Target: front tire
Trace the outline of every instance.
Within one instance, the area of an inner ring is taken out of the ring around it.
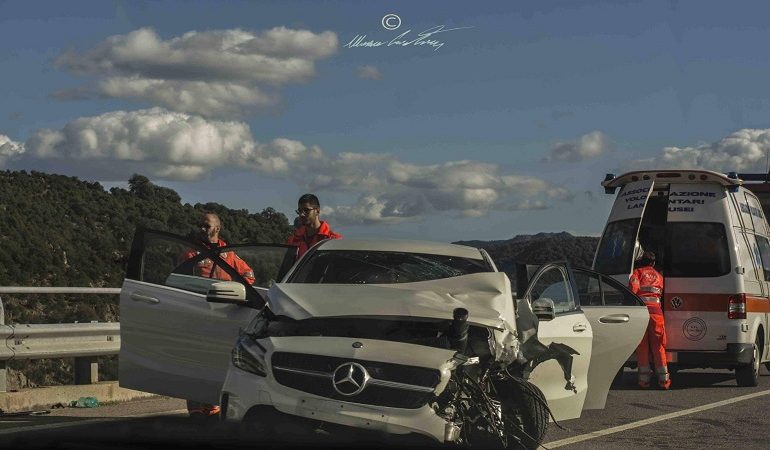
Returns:
[[[735,370],[737,385],[741,387],[754,387],[758,385],[759,381],[760,357],[762,349],[760,338],[758,335],[752,349],[752,359],[750,363],[746,365],[737,367]]]
[[[502,404],[504,419],[508,436],[508,448],[519,448],[516,441],[520,441],[525,449],[537,449],[542,441],[547,430],[549,414],[546,401],[543,393],[538,387],[528,381],[521,379],[517,379],[494,384]]]

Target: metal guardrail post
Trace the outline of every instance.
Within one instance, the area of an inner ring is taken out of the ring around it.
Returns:
[[[98,382],[98,372],[97,355],[117,354],[119,347],[119,324],[64,324],[44,325],[17,324],[5,326],[5,313],[1,297],[0,300],[0,337],[0,374],[0,392],[6,392],[8,387],[7,372],[9,359],[34,359],[55,357],[75,357],[75,384],[90,384]],[[0,294],[120,294],[121,288],[67,287],[44,287],[0,286]],[[100,338],[107,338],[104,342]],[[14,339],[9,340],[13,335]]]
[[[98,383],[98,365],[96,356],[89,356],[87,357],[76,357],[74,361],[75,383],[77,385],[93,384]]]
[[[7,392],[7,361],[0,361],[0,392]],[[1,296],[0,299],[0,326],[5,325],[4,310]]]

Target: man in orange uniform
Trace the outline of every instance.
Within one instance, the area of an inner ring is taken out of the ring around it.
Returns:
[[[638,245],[636,252],[635,268],[630,278],[629,283],[631,291],[639,296],[645,303],[648,309],[650,317],[647,329],[636,351],[638,370],[638,383],[641,388],[648,388],[650,384],[650,353],[651,351],[659,387],[668,390],[671,384],[667,366],[667,362],[665,349],[666,341],[664,318],[661,305],[664,283],[664,279],[661,273],[654,268],[655,260],[655,254],[649,251],[645,252]]]
[[[321,221],[319,217],[320,211],[320,204],[318,199],[315,195],[307,193],[301,196],[298,201],[298,208],[296,211],[300,220],[300,225],[288,239],[287,244],[299,246],[298,257],[300,257],[311,247],[315,244],[325,239],[338,239],[343,237],[332,231],[327,222]]]
[[[213,250],[228,245],[219,235],[222,228],[221,220],[217,214],[208,212],[203,214],[201,221],[198,225],[199,229],[196,238],[202,245]],[[202,277],[213,278],[220,280],[231,281],[231,277],[222,269],[220,264],[215,264],[210,258],[205,258],[196,263],[193,269],[193,275]],[[247,263],[240,258],[234,251],[220,252],[219,257],[232,267],[251,285],[255,282],[254,272]],[[205,417],[218,415],[221,411],[220,406],[201,403],[187,399],[187,408],[190,416],[201,416]],[[187,249],[180,257],[180,261],[187,261],[200,253],[194,249]]]
[[[198,225],[200,229],[196,237],[203,245],[211,249],[215,249],[224,247],[228,244],[218,236],[222,228],[220,219],[218,215],[214,213],[204,213],[201,221]],[[211,259],[207,258],[197,262],[193,270],[193,274],[197,276],[217,279],[227,281],[231,281],[231,277],[223,270],[219,264],[215,265]],[[220,253],[219,257],[236,270],[249,284],[253,284],[255,280],[254,273],[247,263],[240,258],[234,251]],[[193,249],[187,249],[180,257],[180,261],[186,261],[196,256],[199,252]]]

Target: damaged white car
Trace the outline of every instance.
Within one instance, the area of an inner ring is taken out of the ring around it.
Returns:
[[[222,406],[222,416],[258,430],[266,440],[276,424],[291,420],[326,429],[366,430],[394,435],[418,435],[439,443],[534,448],[542,441],[551,414],[558,420],[578,417],[584,408],[602,408],[613,377],[640,340],[648,321],[647,310],[636,297],[616,281],[584,269],[574,270],[565,263],[542,264],[531,277],[523,267],[518,276],[519,295],[516,301],[508,277],[497,269],[485,251],[465,246],[417,241],[347,239],[323,241],[306,253],[295,265],[296,249],[285,245],[241,244],[212,250],[170,233],[139,229],[135,237],[120,300],[121,314],[120,386]],[[225,252],[233,252],[253,269],[256,282],[250,284],[225,262]],[[219,279],[200,276],[194,268],[205,261],[221,267]]]

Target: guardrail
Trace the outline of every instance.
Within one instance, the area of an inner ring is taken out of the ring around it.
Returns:
[[[7,362],[16,359],[75,358],[75,384],[92,384],[98,382],[98,371],[97,356],[118,354],[120,347],[120,323],[97,323],[33,324],[5,324],[5,314],[1,296],[0,298],[0,338],[3,342],[0,346],[0,392],[7,392]],[[0,287],[0,295],[5,294],[120,294],[120,288],[60,287]]]

